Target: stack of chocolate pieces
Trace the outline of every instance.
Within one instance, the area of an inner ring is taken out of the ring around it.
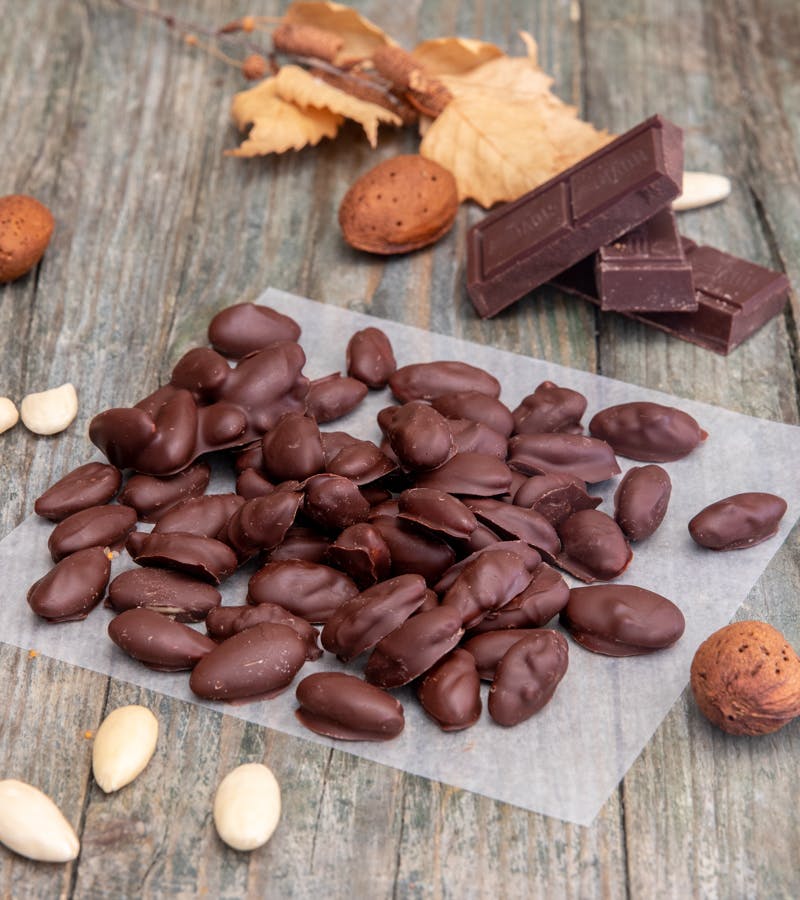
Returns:
[[[727,354],[783,309],[790,288],[786,276],[708,246],[700,246],[679,235],[671,203],[681,192],[683,165],[682,131],[661,116],[654,116],[521,198],[494,211],[471,229],[468,238],[468,292],[480,316],[492,317],[547,281],[608,311],[615,311],[720,354]]]

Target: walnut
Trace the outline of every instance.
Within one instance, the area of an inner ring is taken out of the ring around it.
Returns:
[[[712,723],[729,733],[755,735],[770,733],[778,730],[800,714],[800,659],[781,633],[770,625],[759,621],[743,621],[732,623],[711,635],[697,650],[691,668],[691,687],[700,709]]]

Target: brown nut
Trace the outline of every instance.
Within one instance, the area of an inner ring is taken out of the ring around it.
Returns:
[[[758,621],[743,621],[732,623],[715,632],[700,645],[694,657],[691,668],[691,687],[699,708],[712,723],[730,734],[760,735],[776,731],[800,714],[800,659],[781,633],[769,624]]]
[[[48,246],[54,226],[54,219],[48,208],[32,197],[24,195],[8,195],[0,199],[0,283],[10,282],[24,275],[38,263]]]
[[[339,221],[345,240],[354,248],[380,254],[398,254],[415,250],[435,242],[451,229],[458,207],[458,191],[453,175],[437,163],[417,155],[404,155],[383,161],[360,177],[345,194],[339,210]]]

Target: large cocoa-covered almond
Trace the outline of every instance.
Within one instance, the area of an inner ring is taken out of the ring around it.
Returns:
[[[269,623],[256,625],[232,636],[218,645],[196,665],[190,678],[190,688],[197,695],[205,699],[232,701],[268,699],[282,692],[291,682],[306,660],[307,644],[297,632],[287,625]]]
[[[458,191],[453,175],[437,163],[418,155],[402,155],[381,162],[360,177],[345,194],[339,209],[339,221],[345,241],[355,248],[378,254],[395,254],[408,252],[434,243],[451,229],[458,207]]]
[[[316,733],[343,740],[361,740],[382,741],[394,738],[403,730],[404,724],[403,708],[397,700],[385,691],[353,675],[337,672],[322,672],[307,676],[297,685],[296,696],[300,706],[296,713],[297,718],[303,725]]]
[[[534,510],[509,504],[492,498],[468,498],[465,503],[478,519],[483,520],[494,532],[524,541],[534,547],[546,557],[554,557],[561,550],[561,542],[555,529],[547,519]]]
[[[493,550],[489,549],[464,568],[442,600],[442,606],[456,608],[461,615],[464,626],[468,628],[475,626],[490,612],[500,609],[525,588],[532,578],[523,559],[516,554],[506,550]]]
[[[374,518],[371,523],[379,532],[389,548],[390,553],[392,573],[396,575],[415,573],[422,575],[430,586],[436,583],[445,571],[453,564],[455,557],[453,549],[444,541],[434,535],[416,530],[413,525],[399,518],[381,515]]]
[[[36,614],[51,622],[60,622],[82,620],[100,602],[110,576],[110,561],[102,547],[90,547],[76,552],[66,557],[30,587],[26,599]]]
[[[527,477],[513,495],[513,501],[515,505],[532,509],[542,515],[556,528],[566,519],[575,512],[582,509],[593,509],[600,505],[602,498],[590,496],[587,492],[585,483],[573,475],[551,473]]]
[[[209,636],[216,641],[225,640],[233,635],[259,624],[266,623],[284,624],[292,628],[303,638],[307,645],[306,656],[307,660],[316,660],[323,654],[318,642],[318,632],[307,620],[292,614],[285,608],[276,603],[262,603],[257,605],[220,606],[211,611],[206,619],[206,626]]]
[[[419,700],[426,713],[445,731],[462,730],[471,726],[479,719],[482,706],[480,695],[480,681],[474,657],[464,649],[455,649],[432,668],[421,681],[418,691]]]
[[[477,528],[477,521],[473,512],[459,500],[448,493],[429,488],[412,488],[400,493],[399,506],[400,517],[430,530],[457,538],[466,538]]]
[[[306,413],[319,424],[330,422],[347,414],[357,407],[367,394],[368,388],[364,383],[357,379],[350,377],[343,377],[338,372],[334,374],[312,381],[309,386],[309,390],[306,400]]]
[[[222,310],[213,317],[208,328],[209,341],[221,353],[234,358],[240,358],[274,343],[285,341],[297,341],[301,333],[300,326],[292,319],[269,307],[248,303],[240,303]]]
[[[443,464],[455,454],[455,445],[447,419],[428,404],[420,401],[412,401],[394,409],[386,430],[391,449],[402,464],[412,470],[424,470],[433,469]]]
[[[361,523],[345,528],[327,550],[328,558],[333,564],[351,577],[362,589],[389,577],[391,566],[391,557],[389,549],[379,530],[369,523]]]
[[[511,469],[504,462],[495,457],[477,453],[458,453],[438,468],[421,473],[417,477],[416,486],[437,489],[451,494],[484,497],[498,496],[508,492],[512,479]]]
[[[463,644],[463,650],[470,653],[473,657],[480,680],[493,681],[497,666],[504,655],[513,645],[523,638],[536,633],[536,628],[513,628],[482,633],[472,637]]]
[[[267,477],[277,482],[285,481],[293,479],[302,480],[324,469],[324,458],[318,426],[314,419],[299,413],[291,412],[283,415],[273,427],[265,435],[262,442],[264,469]]]
[[[536,628],[545,625],[566,606],[569,598],[569,588],[561,574],[546,563],[542,563],[533,571],[531,580],[526,587],[499,610],[490,612],[471,632],[478,633],[501,629],[513,629]]]
[[[666,513],[671,493],[671,481],[667,472],[657,464],[630,468],[622,479],[614,495],[615,511],[615,519],[628,539],[632,541],[642,540],[652,535],[659,527]]]
[[[48,548],[54,561],[57,562],[72,553],[92,546],[118,548],[123,544],[126,537],[135,527],[137,519],[136,512],[131,507],[114,505],[89,507],[73,514],[62,520],[53,530],[48,541]]]
[[[774,535],[787,508],[786,501],[771,493],[749,492],[731,496],[713,503],[694,516],[688,527],[693,540],[701,546],[720,551],[743,549],[761,543]]]
[[[278,546],[283,540],[293,522],[302,502],[302,493],[290,490],[280,490],[263,497],[258,497],[244,503],[229,519],[226,532],[226,539],[235,550],[243,555],[251,554],[261,549],[271,549]]]
[[[685,457],[703,441],[707,438],[707,434],[690,415],[676,408],[650,402],[630,402],[606,408],[595,415],[590,422],[589,429],[592,435],[609,443],[619,455],[633,459],[651,462],[673,461]]]
[[[109,637],[126,653],[156,671],[172,672],[191,669],[201,659],[217,646],[211,639],[187,625],[144,607],[127,610],[115,617],[108,625]]]
[[[433,361],[433,362],[409,364],[396,370],[389,379],[389,386],[394,396],[402,403],[418,400],[426,400],[431,401],[443,394],[464,391],[475,391],[494,398],[499,398],[501,387],[499,381],[489,373],[484,370],[460,361]]]
[[[445,593],[452,585],[463,570],[482,554],[491,550],[504,550],[511,551],[524,560],[527,570],[532,573],[541,563],[541,556],[534,548],[522,541],[494,541],[486,546],[473,551],[470,555],[452,565],[434,586],[435,591],[440,595]]]
[[[152,532],[144,541],[135,556],[135,561],[140,565],[172,569],[217,585],[236,570],[238,562],[236,555],[228,545],[218,540],[179,532],[163,533]]]
[[[34,510],[37,515],[55,521],[60,521],[72,514],[88,508],[105,504],[113,498],[121,484],[122,474],[116,467],[98,462],[92,462],[76,468],[60,479],[49,488],[35,501]]]
[[[562,432],[580,434],[582,430],[580,424],[580,420],[586,410],[587,400],[582,394],[570,389],[560,387],[549,381],[545,381],[538,386],[533,393],[525,397],[513,412],[514,431],[518,434],[528,434]]]
[[[346,366],[348,375],[365,383],[369,388],[378,389],[385,387],[389,378],[393,374],[397,367],[392,345],[388,337],[382,330],[370,326],[353,334],[348,343],[346,350]]]
[[[524,434],[513,437],[509,442],[509,467],[528,475],[555,473],[573,475],[589,483],[601,482],[620,472],[612,447],[606,442],[597,438],[568,433],[542,433],[538,434]]]
[[[109,586],[107,605],[120,612],[139,607],[144,607],[182,622],[199,622],[221,603],[221,594],[212,585],[178,572],[155,568],[137,568],[122,573],[115,577]]]
[[[575,513],[560,525],[559,534],[563,542],[563,549],[557,560],[558,565],[574,576],[585,582],[600,580],[607,581],[619,576],[629,564],[633,554],[622,530],[614,519],[597,509],[584,509]]]
[[[357,487],[349,478],[329,473],[322,473],[311,477],[305,482],[303,509],[304,514],[322,528],[334,532],[340,531],[365,520],[369,514],[370,506]]]
[[[448,419],[465,419],[484,424],[489,428],[507,438],[511,435],[514,423],[511,411],[499,400],[484,393],[472,390],[465,390],[440,395],[432,399],[431,403],[433,407]]]
[[[119,503],[134,508],[140,521],[155,522],[171,508],[183,500],[203,494],[210,480],[210,467],[205,463],[195,463],[176,475],[164,477],[138,474],[134,475],[128,480],[119,497]]]
[[[301,560],[282,560],[267,563],[250,578],[247,597],[248,603],[255,604],[267,602],[279,604],[291,612],[313,623],[325,623],[344,602],[358,594],[358,589],[355,584],[347,575],[328,566]]]
[[[233,513],[243,505],[246,500],[236,494],[227,493],[208,495],[184,500],[171,508],[160,517],[153,531],[159,533],[170,533],[179,532],[226,541],[226,526]]]

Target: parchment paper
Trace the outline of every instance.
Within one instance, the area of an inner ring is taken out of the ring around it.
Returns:
[[[634,546],[634,559],[621,581],[654,590],[676,602],[686,617],[686,635],[671,649],[643,657],[612,659],[590,653],[571,641],[569,670],[549,705],[527,722],[509,730],[493,724],[485,710],[487,686],[483,686],[484,714],[476,726],[460,733],[444,733],[425,715],[409,688],[396,692],[405,707],[406,728],[400,737],[384,744],[334,742],[311,734],[295,721],[293,688],[271,701],[239,706],[201,702],[189,692],[187,674],[157,674],[127,658],[105,635],[111,613],[101,606],[83,622],[51,626],[38,619],[24,602],[28,586],[52,566],[45,544],[52,525],[32,515],[0,543],[0,571],[4,572],[3,640],[68,662],[298,736],[332,746],[381,763],[578,824],[588,826],[685,687],[694,650],[707,635],[730,620],[800,515],[800,482],[795,471],[800,452],[800,428],[765,421],[568,368],[328,306],[270,289],[259,300],[294,317],[304,329],[301,341],[309,360],[305,373],[314,378],[344,369],[345,342],[354,331],[375,324],[390,336],[399,364],[439,359],[460,359],[490,370],[503,384],[502,399],[512,408],[545,378],[582,392],[590,401],[585,422],[600,408],[625,401],[649,400],[677,406],[694,416],[709,433],[708,441],[684,460],[666,464],[674,485],[666,521],[651,539]],[[703,550],[692,543],[685,525],[706,504],[741,491],[766,491],[782,495],[789,503],[778,536],[746,551],[719,553]],[[389,402],[388,392],[372,392],[357,412],[326,427],[377,440],[376,412]],[[223,585],[225,603],[242,603],[253,564]],[[305,665],[297,680],[314,670],[344,668],[328,653],[319,663]],[[594,490],[607,498],[601,509],[612,512],[616,478]],[[217,471],[209,492],[231,491],[232,477]],[[133,564],[125,555],[114,563],[113,575]],[[619,459],[623,469],[640,463]]]

